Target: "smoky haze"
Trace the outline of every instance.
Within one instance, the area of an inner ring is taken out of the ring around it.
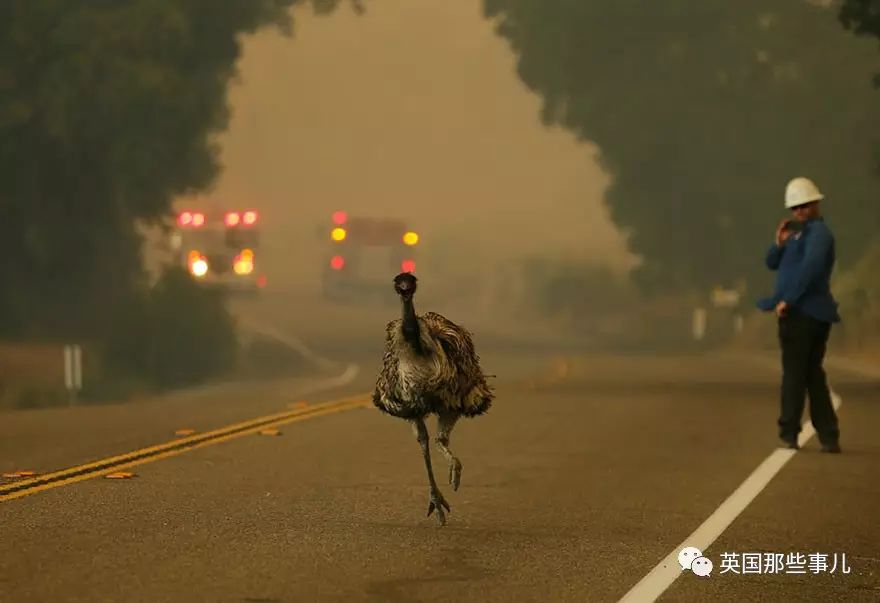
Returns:
[[[373,3],[362,17],[342,9],[330,18],[315,17],[307,10],[296,11],[296,32],[292,39],[270,30],[245,38],[238,82],[230,89],[231,125],[221,139],[223,172],[209,198],[229,208],[245,203],[262,209],[266,251],[262,260],[274,290],[316,291],[324,265],[316,251],[326,247],[330,213],[339,208],[354,214],[402,217],[422,234],[420,273],[424,281],[443,279],[445,288],[470,283],[468,278],[490,272],[524,256],[577,259],[622,271],[632,263],[623,239],[609,220],[601,200],[608,179],[595,162],[595,149],[561,130],[543,128],[538,118],[539,100],[517,78],[513,55],[481,13],[480,1],[436,3],[428,0],[399,0]]]

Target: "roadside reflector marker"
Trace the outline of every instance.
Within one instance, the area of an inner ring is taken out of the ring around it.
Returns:
[[[107,479],[128,479],[132,478],[136,476],[136,474],[131,472],[116,472],[108,474],[104,477]]]
[[[38,474],[33,471],[18,471],[10,473],[4,473],[3,476],[5,478],[13,478],[32,477]]]

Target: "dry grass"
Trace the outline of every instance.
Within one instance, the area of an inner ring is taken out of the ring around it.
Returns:
[[[0,342],[0,408],[49,405],[64,397],[63,344],[44,344]]]

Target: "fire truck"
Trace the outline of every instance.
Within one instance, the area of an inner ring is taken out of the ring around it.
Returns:
[[[188,209],[178,213],[176,223],[171,239],[171,247],[180,265],[187,269],[194,278],[208,286],[218,287],[230,291],[255,292],[266,285],[266,276],[259,272],[260,231],[258,210],[253,209],[218,211],[194,210]]]
[[[400,272],[416,273],[416,250],[420,237],[401,220],[385,218],[350,216],[342,210],[333,212],[327,232],[327,247],[324,259],[325,265],[323,273],[323,290],[325,298],[337,300],[352,300],[366,297],[381,298],[388,297],[393,277]]]

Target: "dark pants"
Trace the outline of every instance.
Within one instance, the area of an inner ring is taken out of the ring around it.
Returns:
[[[838,421],[833,406],[824,370],[822,365],[830,332],[830,324],[800,313],[792,312],[779,319],[779,336],[782,353],[783,376],[781,391],[781,414],[778,422],[780,438],[795,442],[801,429],[801,420],[807,391],[810,399],[810,412],[812,423],[822,444],[838,443],[839,436]]]

